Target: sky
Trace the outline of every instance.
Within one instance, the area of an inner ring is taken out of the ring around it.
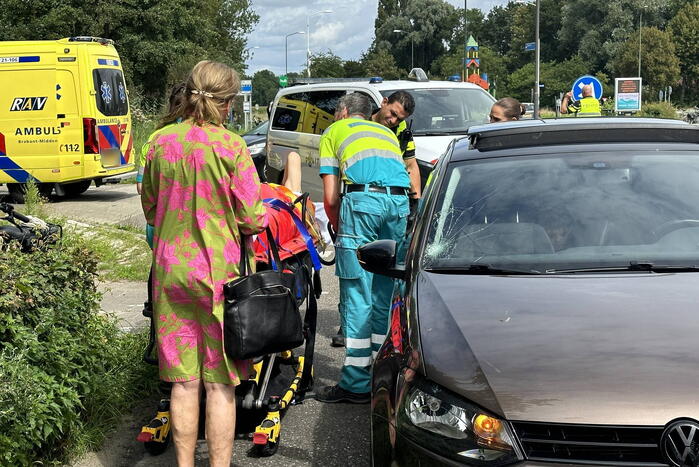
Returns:
[[[262,69],[268,69],[278,75],[285,73],[285,35],[303,30],[304,35],[298,34],[288,37],[288,72],[299,72],[305,68],[306,54],[306,19],[308,14],[330,9],[333,13],[313,15],[309,19],[310,32],[309,39],[311,53],[331,51],[345,60],[357,60],[373,41],[374,22],[377,14],[378,0],[300,0],[296,1],[282,0],[251,0],[253,10],[260,16],[259,22],[249,37],[247,46],[250,50],[251,58],[247,62],[248,68],[246,74],[251,75]],[[508,0],[468,0],[468,9],[477,8],[487,12],[494,6],[506,4]],[[457,7],[463,7],[463,0],[446,0]]]

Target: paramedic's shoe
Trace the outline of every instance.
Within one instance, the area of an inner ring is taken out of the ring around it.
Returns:
[[[345,347],[345,338],[342,332],[342,328],[338,328],[338,333],[334,336],[332,336],[330,345],[333,347]]]
[[[338,385],[333,386],[327,386],[320,389],[315,396],[317,401],[329,403],[338,403],[342,402],[360,404],[365,404],[370,402],[371,397],[369,392],[361,393],[356,393],[345,390]]]

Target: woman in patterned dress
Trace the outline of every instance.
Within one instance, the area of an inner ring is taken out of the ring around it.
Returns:
[[[193,466],[198,429],[200,395],[202,386],[207,390],[206,433],[211,466],[229,466],[231,457],[235,424],[235,386],[247,376],[248,362],[230,360],[224,352],[222,335],[223,307],[222,285],[239,276],[241,238],[261,232],[267,224],[266,213],[260,198],[260,184],[253,162],[242,138],[226,130],[222,124],[239,89],[240,81],[235,71],[222,63],[202,61],[195,66],[187,80],[183,102],[167,117],[169,121],[182,121],[157,135],[148,154],[143,178],[142,205],[147,222],[154,226],[153,297],[161,380],[173,382],[171,401],[172,425],[177,458],[179,466]],[[251,244],[246,251],[252,253]]]

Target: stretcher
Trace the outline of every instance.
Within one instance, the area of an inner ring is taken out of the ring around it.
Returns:
[[[253,361],[248,377],[236,389],[237,417],[237,432],[250,432],[253,443],[253,455],[264,457],[275,455],[280,443],[282,415],[288,407],[302,403],[306,394],[313,386],[313,358],[316,328],[317,302],[321,292],[320,271],[322,261],[317,250],[325,247],[318,228],[314,220],[313,205],[306,193],[297,197],[283,186],[263,183],[262,193],[268,216],[270,231],[278,247],[281,264],[276,266],[269,253],[269,239],[266,234],[259,235],[254,242],[255,261],[258,269],[279,268],[293,272],[297,279],[295,292],[299,305],[305,302],[304,327],[304,346],[302,352],[292,348],[277,354],[266,355]],[[137,438],[151,455],[159,455],[167,449],[172,435],[168,394],[160,400],[155,415],[147,425],[143,426]],[[148,363],[157,365],[156,341],[151,300],[152,294],[150,279],[148,289],[148,300],[144,305],[143,314],[151,319],[150,340],[143,359]]]

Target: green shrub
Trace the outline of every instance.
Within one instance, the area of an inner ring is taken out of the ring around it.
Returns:
[[[675,108],[670,103],[666,102],[656,102],[652,103],[643,104],[641,111],[637,115],[640,117],[663,118],[674,119],[678,119],[677,113]]]
[[[58,246],[47,251],[25,254],[14,248],[0,253],[0,424],[0,465],[24,465],[39,461],[43,463],[61,463],[73,455],[98,447],[106,434],[130,402],[153,388],[156,382],[155,370],[141,362],[141,353],[146,343],[146,333],[126,334],[119,330],[114,319],[98,313],[100,296],[96,289],[97,261],[94,253],[81,238],[67,238]]]

